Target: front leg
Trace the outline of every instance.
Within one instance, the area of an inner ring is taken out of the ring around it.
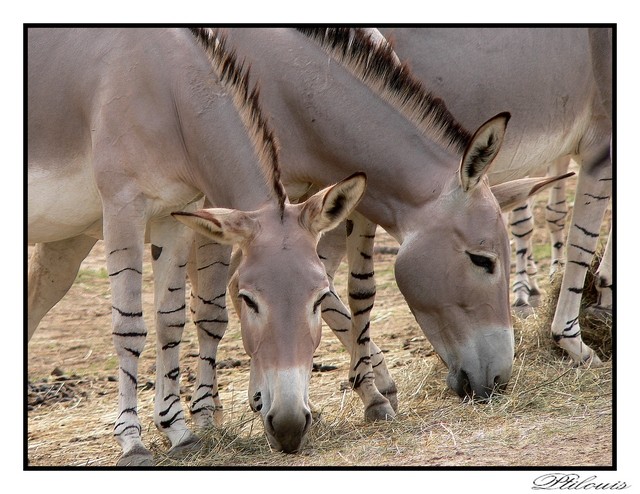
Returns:
[[[192,450],[199,439],[188,428],[186,423],[180,395],[180,345],[185,324],[185,286],[187,261],[193,235],[190,230],[171,217],[165,217],[151,222],[151,248],[154,277],[154,292],[156,335],[156,378],[154,416],[154,421],[158,429],[168,437],[171,443],[170,453]]]
[[[124,452],[118,462],[118,466],[141,466],[153,464],[153,456],[142,443],[141,434],[142,429],[138,417],[137,402],[138,360],[144,348],[147,332],[142,310],[142,274],[145,220],[140,213],[145,207],[132,201],[122,207],[111,207],[108,203],[104,208],[104,238],[107,267],[111,287],[112,309],[112,332],[114,344],[119,363],[119,391],[118,414],[114,428],[114,436]]]

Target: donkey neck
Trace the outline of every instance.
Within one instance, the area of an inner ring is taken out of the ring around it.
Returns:
[[[185,31],[189,60],[177,76],[178,80],[174,90],[176,109],[180,126],[179,130],[189,166],[184,170],[184,179],[202,191],[216,206],[248,210],[256,210],[268,202],[275,202],[274,193],[260,165],[259,151],[250,136],[246,125],[232,97],[233,89],[220,83],[211,62],[192,34]]]
[[[364,171],[368,177],[367,192],[357,210],[399,238],[405,227],[402,219],[409,211],[435,199],[444,185],[457,171],[459,160],[457,152],[425,137],[416,125],[338,62],[330,58],[317,44],[296,31],[273,29],[240,29],[229,31],[229,42],[251,66],[253,77],[260,80],[263,105],[271,117],[281,143],[281,160],[285,184],[308,183],[321,186],[337,181],[356,171]]]

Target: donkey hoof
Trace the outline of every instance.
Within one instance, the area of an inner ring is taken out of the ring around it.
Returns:
[[[585,313],[590,317],[597,319],[605,320],[612,317],[612,310],[610,307],[606,307],[595,305],[591,305],[585,309]]]
[[[119,467],[145,467],[154,466],[153,456],[151,452],[141,446],[136,446],[121,456],[116,464]]]
[[[371,422],[374,421],[387,421],[395,419],[396,414],[389,402],[386,400],[383,402],[379,402],[369,405],[365,411],[365,421]]]
[[[397,413],[398,407],[397,389],[395,384],[386,390],[380,390],[380,392],[389,402],[393,410]]]
[[[595,368],[602,367],[603,363],[593,350],[592,350],[590,355],[583,360],[577,367],[588,369],[591,368]]]
[[[168,451],[168,455],[172,458],[178,458],[188,454],[196,452],[201,449],[203,444],[199,437],[192,433],[189,433],[185,438],[175,445]]]
[[[525,319],[530,316],[534,313],[533,307],[527,303],[521,303],[519,306],[516,301],[512,307],[512,311],[514,315],[521,319]]]

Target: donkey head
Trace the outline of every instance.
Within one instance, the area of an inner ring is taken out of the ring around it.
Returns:
[[[221,243],[237,245],[242,257],[230,281],[230,294],[239,317],[244,348],[251,358],[249,402],[252,409],[261,414],[268,439],[274,448],[286,452],[293,452],[299,449],[312,421],[308,398],[308,386],[313,364],[313,355],[321,339],[321,301],[329,292],[328,278],[316,251],[317,243],[322,233],[335,227],[350,214],[363,196],[366,185],[366,175],[357,173],[337,184],[322,190],[300,205],[285,204],[283,212],[273,204],[251,212],[215,208],[191,213],[174,213],[175,217],[197,231]]]
[[[457,173],[448,178],[440,196],[424,205],[418,216],[411,219],[416,228],[407,235],[399,251],[395,267],[397,283],[425,334],[449,369],[448,385],[462,397],[488,398],[495,389],[503,388],[511,377],[514,353],[514,340],[509,298],[510,245],[500,206],[511,207],[541,189],[537,181],[525,180],[499,186],[494,190],[489,186],[486,173],[500,148],[510,115],[504,112],[489,120],[476,131],[463,155]],[[539,182],[547,184],[554,180],[543,178]]]

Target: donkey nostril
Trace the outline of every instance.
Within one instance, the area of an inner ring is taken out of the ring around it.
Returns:
[[[266,424],[269,431],[272,432],[275,430],[273,424],[273,414],[269,413],[266,417]]]
[[[468,397],[472,397],[473,395],[473,390],[472,390],[470,381],[467,372],[461,369],[460,374],[460,380],[461,388],[463,391],[464,395]]]
[[[305,425],[303,430],[303,434],[304,433],[308,430],[312,423],[313,419],[312,420],[312,415],[309,411],[305,411]]]
[[[501,392],[505,390],[507,386],[507,382],[502,379],[499,375],[494,378],[494,391],[496,391]]]

